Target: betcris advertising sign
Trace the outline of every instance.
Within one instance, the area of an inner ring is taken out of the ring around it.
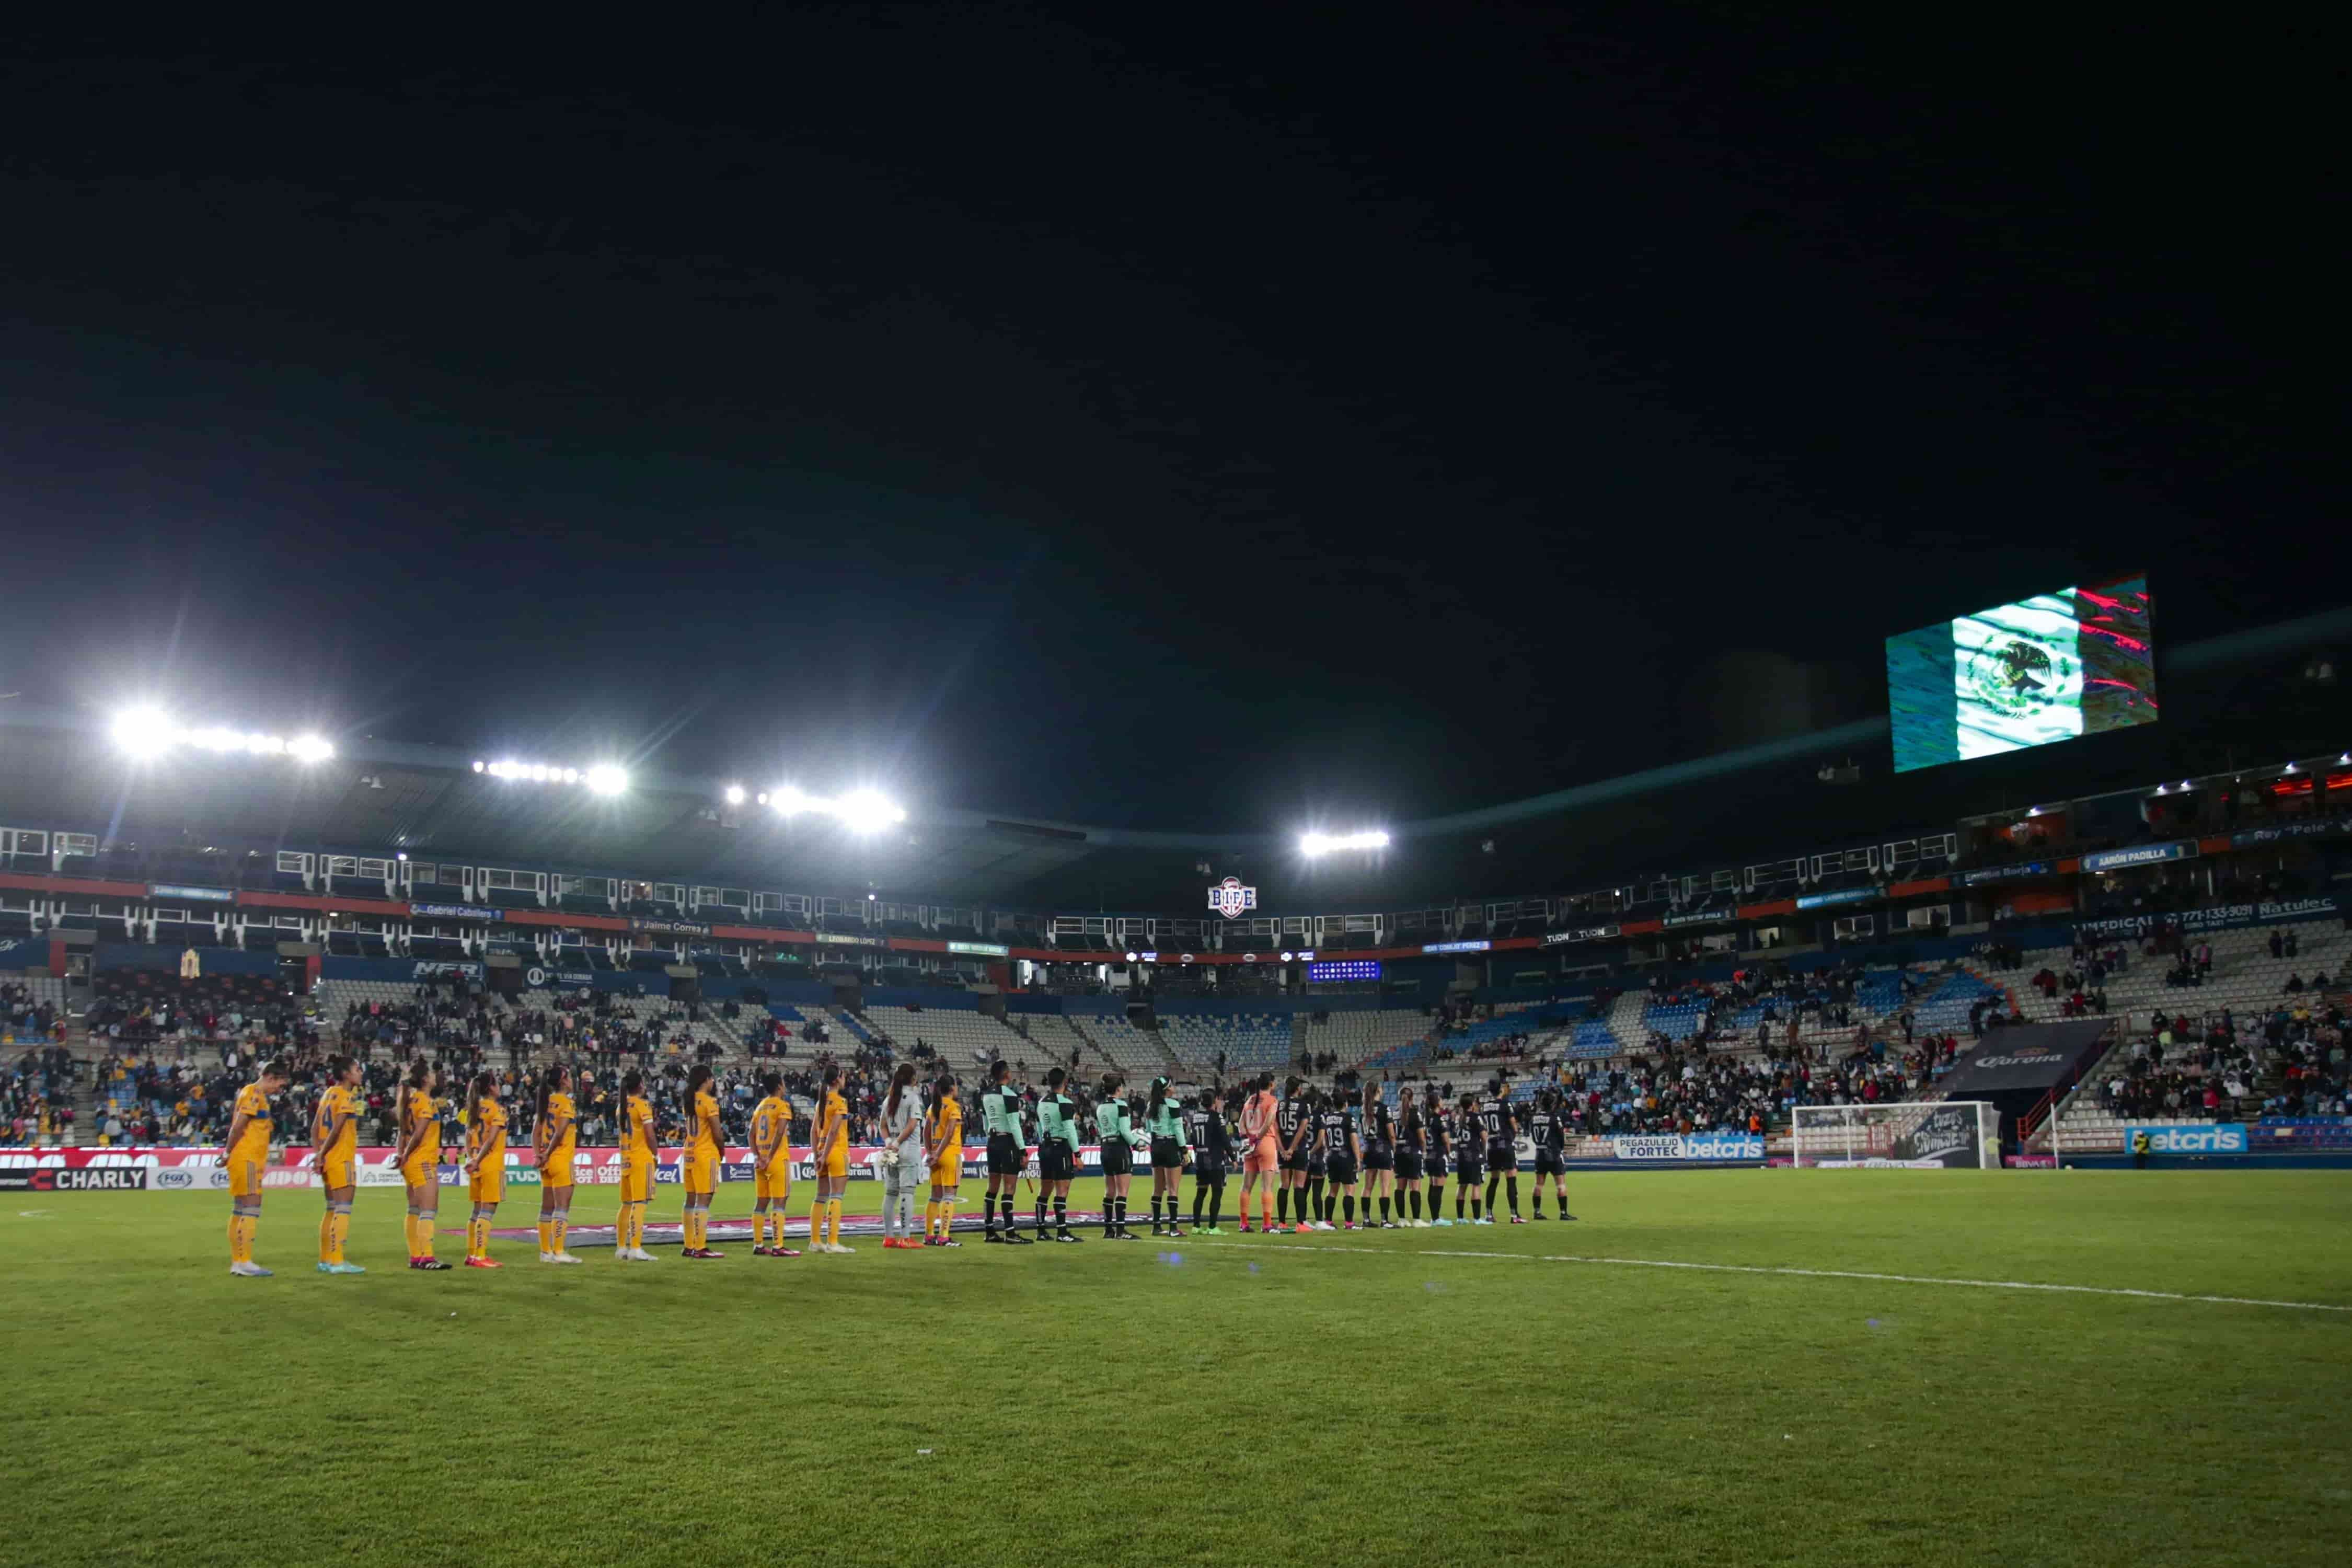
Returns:
[[[1615,1158],[1625,1161],[1762,1161],[1766,1155],[1763,1139],[1743,1132],[1728,1131],[1685,1135],[1663,1134],[1619,1136],[1612,1140]]]
[[[2242,1124],[2230,1123],[2173,1124],[2126,1124],[2124,1128],[2124,1144],[2126,1153],[2135,1149],[2137,1135],[2144,1133],[2148,1137],[2150,1153],[2175,1155],[2241,1155],[2250,1152],[2249,1130]]]

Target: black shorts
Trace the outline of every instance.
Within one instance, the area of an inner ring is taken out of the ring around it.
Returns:
[[[1180,1167],[1185,1163],[1184,1146],[1181,1140],[1154,1135],[1150,1144],[1150,1162],[1155,1168]]]
[[[1446,1151],[1440,1149],[1430,1153],[1426,1161],[1427,1176],[1432,1182],[1442,1183],[1447,1179],[1452,1159]]]
[[[1465,1152],[1457,1156],[1454,1164],[1454,1174],[1456,1181],[1466,1184],[1477,1183],[1485,1178],[1486,1171],[1476,1154]]]
[[[1559,1176],[1564,1174],[1564,1158],[1561,1151],[1545,1147],[1537,1149],[1534,1160],[1534,1173],[1539,1178],[1547,1175]]]
[[[1311,1179],[1323,1179],[1326,1175],[1328,1164],[1328,1156],[1320,1152],[1307,1156],[1305,1167],[1306,1173]]]
[[[1048,1182],[1067,1181],[1075,1178],[1076,1163],[1075,1154],[1068,1146],[1056,1140],[1048,1140],[1039,1146],[1040,1179]]]
[[[1423,1174],[1423,1156],[1417,1150],[1399,1150],[1394,1156],[1394,1171],[1398,1181],[1411,1181],[1422,1179]]]
[[[1327,1179],[1330,1185],[1340,1186],[1353,1184],[1358,1181],[1358,1169],[1355,1161],[1336,1156],[1327,1160]]]
[[[1196,1184],[1220,1188],[1224,1185],[1228,1172],[1227,1166],[1223,1161],[1202,1158],[1195,1158],[1193,1174]]]
[[[1362,1163],[1366,1171],[1391,1170],[1394,1168],[1395,1157],[1391,1146],[1380,1142],[1366,1145]]]
[[[1126,1142],[1121,1140],[1102,1144],[1100,1151],[1100,1160],[1103,1173],[1107,1176],[1130,1174],[1132,1170],[1132,1147]]]
[[[1486,1163],[1491,1171],[1506,1174],[1515,1173],[1518,1167],[1518,1158],[1515,1144],[1496,1142],[1489,1144],[1486,1153]]]
[[[1298,1152],[1283,1155],[1279,1161],[1279,1168],[1286,1172],[1305,1172],[1308,1167],[1310,1157],[1302,1146]]]
[[[986,1147],[986,1169],[990,1175],[1018,1175],[1024,1170],[1026,1163],[1024,1148],[1020,1142],[1007,1134],[997,1133],[989,1135]]]

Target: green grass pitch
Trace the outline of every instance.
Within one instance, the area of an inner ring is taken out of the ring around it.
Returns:
[[[257,1248],[274,1280],[228,1277],[222,1194],[10,1194],[0,1324],[16,1389],[5,1562],[68,1565],[868,1563],[2339,1563],[2351,1533],[2352,1173],[1971,1173],[1737,1171],[1574,1177],[1578,1224],[898,1253],[859,1237],[856,1257],[697,1263],[537,1265],[530,1243],[499,1245],[507,1269],[420,1276],[404,1269],[397,1193],[362,1189],[349,1252],[365,1278],[314,1274],[317,1194],[272,1192]],[[583,1188],[575,1219],[609,1219],[612,1189]],[[538,1194],[518,1188],[499,1219],[528,1227]],[[1961,1286],[1957,1279],[2095,1287],[2082,1292]],[[725,1188],[721,1214],[748,1211],[748,1188]],[[678,1189],[660,1188],[654,1217],[676,1218]]]

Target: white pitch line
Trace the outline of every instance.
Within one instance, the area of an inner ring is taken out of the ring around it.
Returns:
[[[1202,1241],[1198,1245],[1255,1249],[1395,1256],[1402,1250],[1414,1256],[1531,1261],[1852,1280],[2026,1291],[2087,1294],[2199,1303],[2241,1305],[2326,1312],[2352,1313],[2352,1304],[2335,1304],[2082,1285],[1914,1276],[1889,1273],[1572,1255],[1546,1255],[1427,1248],[1403,1249],[1306,1243]]]

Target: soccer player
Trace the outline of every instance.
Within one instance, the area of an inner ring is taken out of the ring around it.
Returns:
[[[1272,1091],[1273,1077],[1269,1073],[1254,1080],[1241,1110],[1241,1129],[1244,1152],[1240,1234],[1251,1234],[1250,1200],[1254,1191],[1259,1199],[1260,1229],[1270,1234],[1275,1228],[1275,1198],[1272,1191],[1286,1181],[1277,1138],[1277,1106]]]
[[[1364,1227],[1372,1227],[1372,1204],[1377,1194],[1380,1206],[1380,1228],[1399,1228],[1391,1215],[1393,1197],[1396,1136],[1395,1121],[1378,1083],[1366,1083],[1363,1089],[1360,1126],[1363,1154],[1362,1211]]]
[[[574,1194],[577,1116],[569,1068],[557,1063],[541,1073],[533,1136],[535,1161],[541,1177],[541,1210],[539,1221],[540,1261],[551,1264],[576,1265],[583,1260],[568,1251],[568,1215]]]
[[[761,1076],[759,1085],[762,1097],[754,1109],[751,1132],[755,1182],[755,1257],[785,1258],[800,1256],[799,1251],[785,1246],[786,1212],[790,1193],[792,1158],[789,1139],[792,1108],[783,1095],[782,1075],[772,1070]]]
[[[1447,1111],[1437,1085],[1432,1082],[1426,1088],[1423,1117],[1428,1190],[1428,1215],[1433,1226],[1449,1228],[1454,1222],[1443,1215],[1443,1199],[1451,1157]]]
[[[428,1271],[445,1271],[451,1266],[434,1256],[439,1194],[441,1108],[436,1098],[440,1086],[437,1070],[421,1056],[413,1062],[398,1094],[397,1117],[402,1142],[396,1158],[406,1192],[406,1224],[411,1268]]]
[[[1567,1118],[1562,1094],[1548,1088],[1539,1094],[1530,1122],[1530,1134],[1535,1145],[1535,1183],[1532,1194],[1532,1218],[1542,1221],[1542,1183],[1548,1173],[1553,1180],[1561,1220],[1572,1220],[1576,1217],[1566,1208],[1564,1179],[1564,1145]]]
[[[1461,1096],[1454,1139],[1456,1184],[1454,1222],[1463,1224],[1465,1200],[1468,1207],[1468,1225],[1492,1224],[1484,1215],[1478,1187],[1486,1176],[1482,1131],[1477,1098],[1471,1092]]]
[[[1125,1226],[1126,1200],[1132,1172],[1133,1129],[1128,1106],[1119,1091],[1124,1085],[1121,1076],[1114,1071],[1102,1079],[1094,1121],[1105,1184],[1104,1237],[1112,1239],[1141,1239]]]
[[[1209,1235],[1221,1235],[1220,1215],[1233,1145],[1223,1111],[1222,1092],[1213,1085],[1203,1093],[1198,1104],[1185,1111],[1185,1139],[1192,1152],[1194,1185],[1192,1199],[1192,1226],[1195,1231]],[[1246,1186],[1243,1199],[1243,1230],[1248,1230]],[[1202,1223],[1205,1198],[1208,1222]]]
[[[709,1216],[722,1156],[718,1105],[709,1089],[715,1077],[708,1063],[698,1063],[690,1071],[683,1098],[686,1119],[685,1135],[680,1152],[680,1182],[684,1191],[681,1257],[691,1259],[714,1260],[726,1256],[709,1246]]]
[[[1009,1063],[999,1058],[989,1068],[987,1085],[980,1098],[982,1128],[986,1140],[987,1194],[985,1203],[984,1242],[1028,1246],[1032,1238],[1020,1236],[1014,1217],[1014,1200],[1026,1158],[1021,1098],[1009,1083]],[[1003,1228],[997,1228],[1000,1203]]]
[[[926,1171],[921,1159],[923,1108],[919,1092],[913,1088],[918,1069],[912,1061],[902,1061],[896,1067],[882,1107],[880,1170],[883,1180],[883,1248],[895,1250],[919,1247],[911,1234],[914,1186]]]
[[[1487,1174],[1486,1194],[1486,1208],[1488,1224],[1496,1211],[1496,1190],[1498,1183],[1507,1183],[1512,1225],[1526,1223],[1518,1209],[1517,1158],[1515,1119],[1501,1077],[1489,1079],[1486,1098],[1478,1104],[1476,1116],[1486,1142]]]
[[[1310,1101],[1301,1092],[1301,1079],[1293,1075],[1286,1080],[1285,1091],[1276,1117],[1283,1184],[1278,1199],[1276,1226],[1302,1233],[1310,1228],[1310,1216],[1307,1211],[1307,1145],[1312,1133]],[[1290,1209],[1297,1206],[1297,1224],[1292,1226]]]
[[[331,1274],[361,1274],[366,1270],[344,1260],[344,1245],[352,1221],[360,1105],[355,1091],[362,1076],[358,1064],[351,1057],[338,1055],[329,1059],[330,1082],[314,1113],[312,1133],[314,1162],[325,1189],[325,1210],[320,1226],[318,1272]]]
[[[1325,1097],[1321,1090],[1309,1089],[1305,1095],[1307,1106],[1305,1140],[1307,1148],[1304,1194],[1309,1221],[1304,1227],[1328,1231],[1334,1228],[1323,1218],[1327,1173],[1327,1152],[1320,1136],[1321,1118],[1325,1105]]]
[[[233,1206],[228,1233],[232,1260],[229,1272],[239,1277],[268,1278],[274,1274],[253,1260],[253,1245],[262,1207],[263,1176],[269,1161],[269,1147],[275,1122],[270,1100],[286,1089],[290,1074],[284,1059],[274,1058],[262,1066],[256,1080],[242,1087],[236,1097],[228,1136],[226,1162]]]
[[[826,1065],[817,1095],[812,1136],[813,1160],[817,1177],[818,1194],[813,1205],[811,1220],[812,1253],[847,1256],[855,1251],[839,1241],[842,1198],[846,1184],[848,1113],[845,1100],[839,1091],[843,1073],[836,1062]],[[824,1230],[820,1238],[820,1215]]]
[[[645,1094],[643,1073],[633,1069],[624,1075],[619,1088],[622,1133],[620,1200],[615,1233],[615,1260],[642,1262],[656,1260],[644,1247],[647,1206],[651,1199],[658,1157],[654,1111]]]
[[[961,1247],[951,1237],[952,1217],[961,1174],[962,1112],[956,1095],[956,1081],[951,1074],[944,1074],[935,1082],[931,1108],[925,1128],[926,1157],[930,1166],[930,1200],[926,1211],[926,1246]]]
[[[1327,1099],[1318,1115],[1320,1136],[1318,1143],[1328,1184],[1322,1204],[1317,1228],[1327,1232],[1334,1229],[1331,1219],[1336,1207],[1347,1230],[1356,1230],[1356,1188],[1362,1149],[1353,1111],[1346,1098],[1334,1090]]]
[[[1050,1202],[1057,1227],[1052,1238],[1059,1243],[1077,1243],[1083,1240],[1070,1230],[1067,1222],[1067,1194],[1076,1169],[1083,1135],[1075,1101],[1066,1094],[1067,1070],[1057,1066],[1047,1071],[1045,1093],[1040,1097],[1036,1109],[1039,1140],[1037,1147],[1041,1185],[1036,1200],[1036,1233],[1038,1239],[1046,1239],[1045,1211]]]
[[[467,1108],[467,1153],[465,1168],[468,1176],[471,1205],[466,1268],[498,1268],[504,1266],[489,1257],[488,1249],[492,1222],[503,1194],[508,1116],[499,1099],[496,1076],[487,1071],[476,1075],[469,1087]]]
[[[1181,1237],[1186,1234],[1178,1225],[1181,1173],[1189,1153],[1181,1103],[1172,1097],[1168,1079],[1155,1076],[1150,1088],[1144,1118],[1153,1176],[1152,1235]]]
[[[1394,1156],[1394,1180],[1399,1190],[1398,1209],[1404,1227],[1423,1228],[1430,1223],[1422,1216],[1423,1166],[1424,1123],[1418,1097],[1407,1087],[1401,1087],[1399,1121]]]

